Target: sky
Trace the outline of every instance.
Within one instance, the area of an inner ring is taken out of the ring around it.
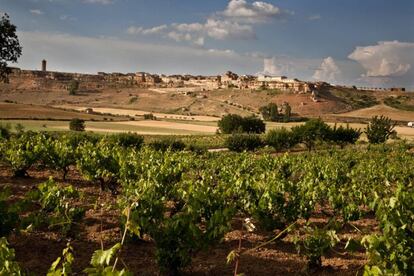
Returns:
[[[0,0],[0,12],[9,14],[12,23],[17,26],[19,39],[23,47],[23,55],[15,66],[25,69],[40,69],[41,59],[48,60],[48,70],[57,71],[93,73],[102,72],[144,72],[167,74],[217,75],[229,70],[241,74],[256,74],[281,75],[311,81],[321,80],[336,84],[376,87],[406,87],[414,90],[414,0],[265,0],[261,1],[241,0],[17,0]]]

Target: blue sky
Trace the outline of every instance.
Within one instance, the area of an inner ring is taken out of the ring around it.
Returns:
[[[239,0],[145,0],[0,0],[0,12],[7,12],[18,29],[23,48],[23,55],[17,66],[30,69],[39,68],[41,59],[47,58],[50,70],[73,71],[95,73],[99,71],[114,72],[131,72],[142,71],[171,74],[176,73],[208,74],[213,75],[229,70],[242,74],[253,74],[262,73],[295,77],[307,80],[323,80],[340,84],[353,84],[365,86],[401,86],[414,87],[414,0],[267,0],[261,1]]]

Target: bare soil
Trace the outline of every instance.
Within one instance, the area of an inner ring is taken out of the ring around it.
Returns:
[[[30,178],[12,178],[11,173],[6,167],[0,167],[0,188],[7,186],[12,189],[13,195],[9,200],[14,201],[23,197],[25,193],[47,179],[52,176],[63,185],[72,184],[85,195],[77,203],[88,208],[86,215],[82,220],[75,237],[71,240],[75,251],[74,273],[82,274],[82,270],[87,267],[93,252],[101,247],[101,242],[106,249],[121,240],[120,215],[115,206],[116,198],[109,193],[101,192],[98,185],[82,180],[79,174],[73,170],[68,175],[68,181],[64,182],[60,181],[60,176],[56,172],[29,170]],[[248,275],[309,275],[306,271],[306,259],[298,254],[293,243],[293,238],[290,233],[285,238],[241,256],[239,272]],[[12,235],[9,239],[11,246],[15,249],[17,260],[25,270],[36,275],[45,275],[52,262],[61,255],[62,249],[66,247],[67,239],[58,232],[43,229]],[[185,270],[184,275],[232,275],[234,266],[226,263],[226,256],[232,250],[237,248],[240,236],[242,240],[242,250],[252,248],[274,236],[277,232],[267,232],[259,230],[253,233],[248,233],[234,230],[226,235],[224,241],[206,251],[195,254],[191,266]],[[361,234],[349,225],[339,233],[342,242],[329,254],[323,258],[323,268],[310,274],[315,275],[355,275],[361,272],[366,261],[366,257],[363,249],[353,253],[342,250],[348,237],[360,237]],[[128,241],[123,250],[121,260],[135,275],[159,275],[155,259],[155,246],[151,241],[145,242]],[[377,230],[377,222],[371,216],[353,223],[366,234]],[[326,223],[327,218],[319,211],[314,214],[311,220],[315,223]],[[234,219],[234,229],[240,229],[240,219]],[[104,209],[93,207],[102,204]]]

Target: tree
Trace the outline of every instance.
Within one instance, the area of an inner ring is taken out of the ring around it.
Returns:
[[[259,118],[253,116],[247,117],[243,117],[239,115],[233,114],[229,114],[224,116],[218,123],[218,126],[221,132],[226,134],[237,133],[261,133],[265,132],[265,125],[263,121]]]
[[[295,146],[298,142],[298,137],[296,137],[295,133],[285,128],[280,128],[282,129],[273,129],[268,132],[265,139],[267,145],[271,146],[277,151],[286,150],[290,149]]]
[[[389,118],[382,115],[380,117],[376,116],[374,116],[371,120],[371,121],[367,127],[366,132],[365,132],[370,143],[375,144],[383,143],[387,141],[389,137],[396,134],[396,132],[394,129],[396,124],[392,122],[393,121]]]
[[[269,121],[278,121],[279,114],[277,105],[274,103],[269,103],[268,105],[260,107],[259,110],[262,115],[264,120]]]
[[[70,130],[75,131],[84,131],[85,129],[85,121],[81,119],[75,118],[71,120],[69,126]]]
[[[16,63],[18,58],[22,55],[22,48],[20,45],[18,38],[16,34],[16,26],[11,23],[7,14],[4,14],[0,20],[0,50],[1,48],[0,55],[0,81],[8,81],[8,76],[12,70],[8,66],[8,62]]]
[[[312,119],[306,122],[304,125],[293,127],[292,130],[297,138],[298,137],[299,141],[305,144],[309,151],[313,149],[317,141],[324,141],[328,139],[331,130],[329,126],[319,118],[320,119]]]
[[[291,105],[290,107],[289,103],[286,103],[285,105],[283,117],[283,121],[285,122],[289,122],[291,117]]]
[[[79,81],[75,80],[71,80],[68,86],[68,90],[70,95],[76,95],[77,90],[78,92],[79,86]]]
[[[361,133],[360,129],[354,129],[349,127],[349,125],[348,124],[346,128],[342,126],[337,127],[336,123],[334,127],[334,128],[331,129],[329,137],[330,138],[328,139],[337,144],[342,148],[347,144],[355,144],[356,142],[359,138],[361,134]]]
[[[259,135],[255,134],[237,134],[237,133],[230,136],[226,139],[225,144],[228,149],[232,151],[240,152],[247,151],[253,151],[258,148],[262,146],[263,144]]]

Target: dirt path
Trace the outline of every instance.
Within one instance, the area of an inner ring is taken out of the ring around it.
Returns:
[[[383,105],[376,105],[371,107],[353,111],[345,113],[335,114],[331,115],[334,116],[341,117],[364,118],[371,118],[372,116],[379,115],[383,115],[388,117],[394,120],[403,121],[414,121],[414,112],[400,110],[381,104]]]
[[[142,116],[151,112],[140,110],[129,109],[113,108],[93,107],[93,111],[100,113],[106,113],[115,115],[138,116]],[[202,121],[211,122],[221,120],[217,117],[207,116],[192,116],[172,114],[162,113],[153,113],[152,114],[158,118],[187,120],[192,121],[192,120],[197,121]],[[71,109],[79,111],[83,111],[89,107],[83,106],[62,105],[54,107],[58,108]]]
[[[115,124],[128,125],[135,126],[152,127],[170,129],[184,130],[191,131],[199,132],[214,133],[216,132],[218,128],[214,126],[208,126],[183,123],[170,122],[164,121],[159,121],[148,120],[144,121],[136,121],[120,122]]]

